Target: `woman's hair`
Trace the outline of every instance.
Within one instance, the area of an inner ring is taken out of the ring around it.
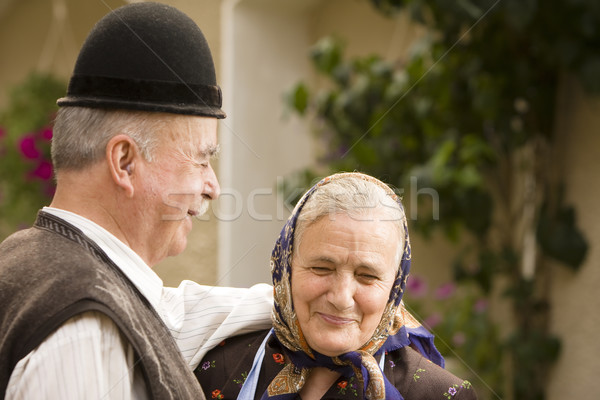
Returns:
[[[298,248],[306,229],[323,217],[338,214],[347,215],[358,220],[375,214],[382,223],[389,221],[397,227],[400,239],[396,256],[398,266],[403,253],[405,236],[405,216],[403,208],[397,202],[393,190],[382,183],[376,183],[375,179],[361,174],[348,174],[343,177],[338,177],[317,188],[307,200],[299,214],[294,233],[294,249]]]
[[[56,170],[68,169],[75,170],[84,168],[91,165],[104,157],[107,143],[114,136],[121,133],[128,135],[136,142],[144,158],[151,161],[153,152],[158,142],[158,133],[168,122],[169,118],[175,118],[165,114],[161,114],[139,111],[113,110],[80,107],[61,107],[58,112],[53,126],[52,157],[53,165]]]

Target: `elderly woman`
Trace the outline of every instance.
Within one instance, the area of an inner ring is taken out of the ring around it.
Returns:
[[[208,398],[221,399],[384,399],[475,399],[476,395],[469,382],[456,377],[442,368],[443,360],[435,348],[430,335],[404,311],[401,302],[411,260],[410,244],[403,207],[393,191],[377,179],[360,173],[341,173],[325,178],[308,191],[299,202],[280,234],[272,254],[271,263],[274,287],[273,330],[227,339],[207,354],[195,372]]]

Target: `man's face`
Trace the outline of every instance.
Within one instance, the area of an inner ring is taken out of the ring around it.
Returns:
[[[202,215],[207,209],[209,200],[216,199],[220,192],[219,184],[210,161],[217,151],[217,120],[213,118],[186,116],[179,116],[173,119],[177,122],[166,125],[165,131],[158,133],[159,143],[153,154],[152,161],[142,160],[143,167],[136,193],[140,194],[137,211],[141,214],[132,219],[141,222],[142,226],[138,227],[141,235],[141,254],[147,254],[143,258],[152,266],[168,256],[173,256],[182,252],[187,244],[187,237],[192,227],[192,217]]]

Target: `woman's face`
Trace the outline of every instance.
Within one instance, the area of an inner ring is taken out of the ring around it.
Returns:
[[[292,299],[299,323],[309,346],[323,355],[334,356],[358,349],[369,340],[380,321],[387,303],[397,270],[397,253],[400,239],[397,227],[391,221],[381,221],[379,212],[355,218],[341,214],[332,214],[319,219],[305,230],[299,246],[294,252],[292,263]]]

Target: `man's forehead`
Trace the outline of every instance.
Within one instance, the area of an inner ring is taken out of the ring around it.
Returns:
[[[168,136],[173,140],[185,140],[190,142],[193,147],[202,147],[204,151],[211,151],[210,148],[218,148],[217,141],[217,120],[212,118],[189,116],[177,116],[166,124],[165,129],[169,132]]]

